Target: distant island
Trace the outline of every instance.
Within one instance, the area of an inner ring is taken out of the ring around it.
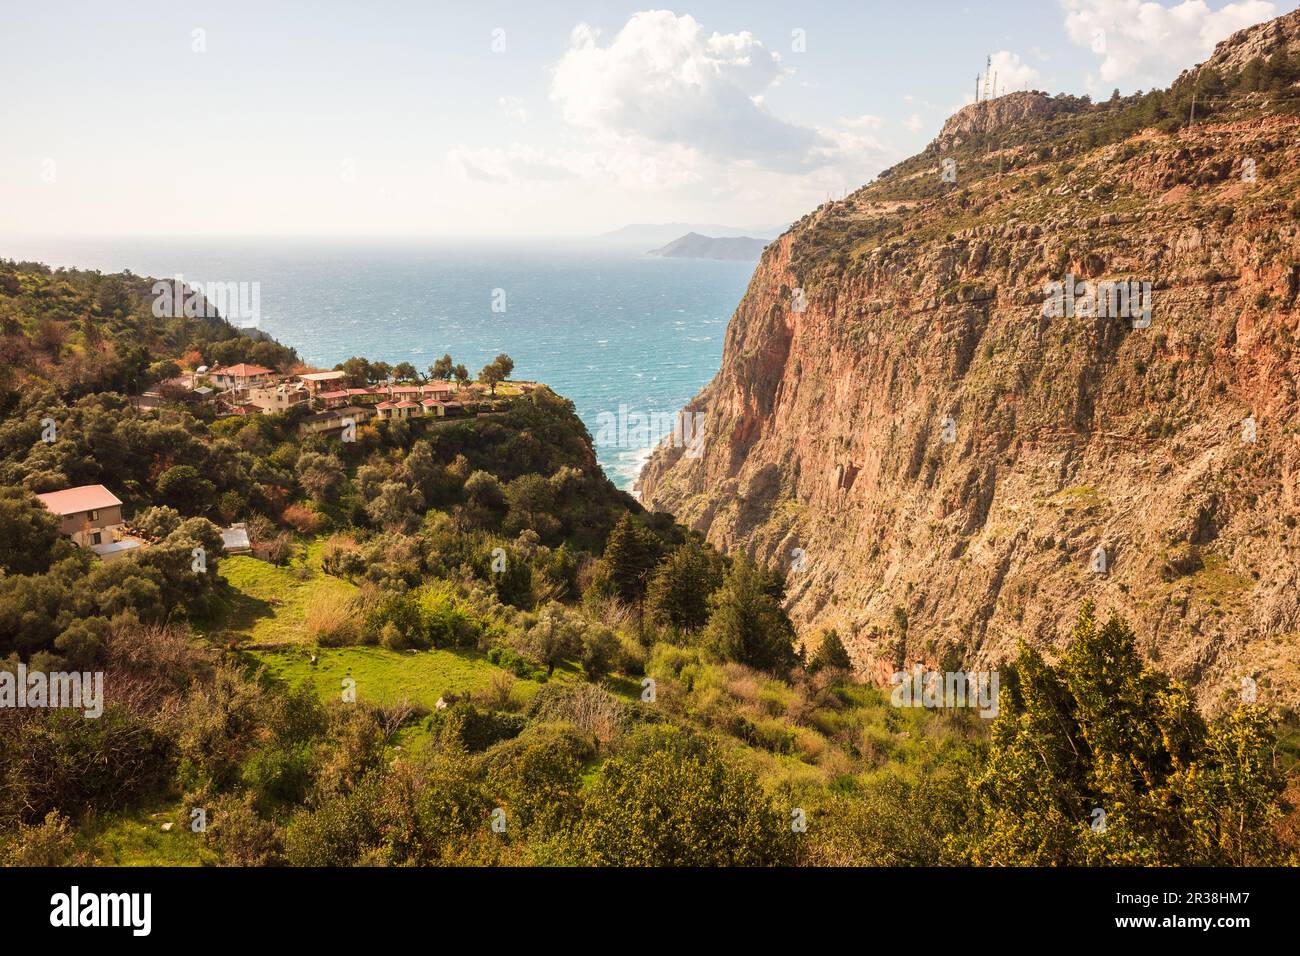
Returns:
[[[757,260],[769,240],[744,236],[736,237],[713,237],[694,232],[690,232],[659,248],[650,250],[648,254],[663,257],[726,260]]]
[[[643,223],[629,224],[594,237],[603,243],[631,246],[642,250],[661,246],[690,233],[697,233],[706,236],[727,237],[775,236],[784,232],[791,224],[752,224],[745,226],[726,225],[715,223],[685,222]]]

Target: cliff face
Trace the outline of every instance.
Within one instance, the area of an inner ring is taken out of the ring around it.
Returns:
[[[705,447],[699,458],[662,447],[646,466],[639,487],[646,505],[673,512],[722,548],[742,548],[789,571],[791,612],[810,645],[824,628],[837,627],[861,673],[883,677],[907,660],[978,668],[1012,657],[1019,639],[1050,650],[1063,644],[1083,599],[1128,617],[1145,652],[1214,706],[1255,678],[1261,702],[1300,702],[1300,349],[1300,201],[1300,117],[1281,114],[1258,93],[1202,123],[1165,134],[1148,128],[1100,146],[1080,116],[1054,114],[977,153],[941,143],[844,200],[820,207],[768,247],[728,328],[721,370],[689,407],[705,414]],[[1150,282],[1150,320],[1044,309],[1050,282],[1119,281]],[[956,161],[956,183],[944,182],[937,154]]]
[[[960,145],[964,138],[972,134],[991,133],[1011,125],[1038,118],[1042,118],[1064,111],[1061,104],[1042,92],[1021,91],[970,104],[958,111],[946,121],[931,150],[944,150]]]
[[[1239,31],[1217,44],[1212,57],[1196,69],[1212,68],[1222,73],[1236,72],[1245,68],[1252,60],[1266,58],[1280,51],[1293,54],[1300,52],[1300,10],[1296,10],[1275,20]]]

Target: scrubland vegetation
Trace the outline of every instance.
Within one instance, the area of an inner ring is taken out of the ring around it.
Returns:
[[[138,413],[112,385],[119,374],[74,386],[67,363],[109,361],[75,312],[107,309],[126,328],[143,306],[114,306],[129,277],[51,274],[8,265],[0,296],[9,350],[38,349],[30,311],[42,288],[70,309],[50,312],[63,341],[5,399],[0,464],[0,668],[102,670],[106,697],[102,718],[70,710],[10,709],[0,714],[0,861],[17,865],[66,863],[260,865],[469,864],[616,865],[1279,863],[1295,859],[1296,821],[1282,794],[1296,772],[1271,716],[1249,705],[1212,722],[1199,715],[1184,690],[1141,661],[1129,626],[1082,611],[1069,654],[1053,663],[1028,646],[1004,668],[1000,714],[990,722],[973,711],[893,707],[887,692],[856,680],[838,634],[797,636],[783,608],[784,577],[740,554],[722,555],[665,514],[649,514],[602,475],[572,404],[543,388],[507,397],[503,416],[432,429],[397,421],[359,428],[356,442],[298,437],[291,414],[207,420],[178,405]],[[112,486],[150,547],[108,565],[69,544],[32,492],[91,482]],[[239,351],[205,325],[138,337],[159,350],[139,357],[146,367],[178,349]],[[219,524],[242,519],[266,558],[220,557]],[[41,441],[42,419],[57,422],[57,441]],[[201,572],[190,561],[196,546],[211,556]]]

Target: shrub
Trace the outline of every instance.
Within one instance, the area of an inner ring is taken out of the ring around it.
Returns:
[[[293,542],[291,537],[285,533],[281,533],[269,541],[264,552],[266,559],[273,564],[280,565],[286,564],[291,559],[293,552]]]
[[[133,526],[148,535],[158,538],[165,538],[180,526],[182,519],[181,515],[176,509],[163,505],[143,509],[132,521]]]
[[[356,540],[346,535],[334,534],[324,542],[321,552],[322,569],[327,573],[335,576],[351,579],[361,572],[363,563],[360,558],[360,546]]]
[[[488,687],[478,692],[475,696],[476,701],[482,706],[491,710],[511,710],[512,696],[516,681],[515,676],[508,671],[500,670],[493,673],[490,679]]]
[[[581,778],[584,761],[594,756],[591,744],[570,728],[547,726],[530,729],[518,737],[494,746],[485,756],[489,786],[504,799],[512,821],[531,838],[543,838],[560,832],[577,821],[582,807]]]
[[[382,792],[380,779],[371,775],[354,791],[332,796],[313,809],[299,811],[292,816],[286,828],[284,841],[286,859],[293,866],[342,866],[357,865],[364,849],[377,843],[380,835],[378,809]]]
[[[275,865],[283,862],[283,848],[281,835],[273,823],[261,818],[254,807],[254,797],[251,793],[221,797],[212,807],[204,837],[204,842],[218,852],[222,864],[242,867]]]
[[[283,522],[303,534],[311,534],[316,532],[322,524],[322,517],[316,512],[307,506],[292,504],[284,509],[281,516]]]
[[[217,669],[210,683],[193,689],[180,716],[178,731],[180,758],[179,774],[182,784],[194,788],[207,785],[226,786],[234,781],[241,763],[257,735],[263,695],[258,686],[233,667],[223,666]]]
[[[304,621],[304,632],[308,639],[324,647],[346,646],[361,643],[362,627],[358,612],[352,600],[339,595],[324,594],[315,597],[306,609]]]
[[[471,752],[481,752],[494,744],[517,737],[528,722],[521,716],[481,710],[466,701],[461,701],[444,710],[436,712],[429,718],[427,725],[430,729],[441,733],[444,739],[453,738]]]
[[[0,753],[4,754],[3,785],[0,789],[0,824],[43,820],[53,809],[72,816],[91,809],[113,809],[126,806],[139,797],[163,787],[174,757],[171,743],[143,719],[110,702],[99,719],[86,719],[80,711],[60,709],[33,714],[29,712],[0,721]]]
[[[588,678],[592,680],[599,680],[606,676],[614,666],[621,652],[619,641],[613,631],[600,625],[588,625],[581,635],[580,661]]]
[[[571,724],[580,732],[591,737],[602,747],[608,748],[620,737],[628,725],[631,715],[626,704],[599,686],[586,683],[570,684],[549,684],[543,687],[532,700],[526,713],[530,721],[537,723],[560,722]]]
[[[752,774],[730,763],[707,741],[675,729],[657,728],[646,730],[623,752],[608,760],[591,786],[578,840],[585,862],[597,865],[632,866],[735,866],[776,865],[793,863],[794,844],[788,819],[769,802]]]
[[[504,669],[518,677],[528,679],[545,680],[545,671],[534,665],[527,659],[508,647],[493,647],[487,651],[487,659],[495,665]]]
[[[41,823],[33,826],[20,825],[13,837],[0,843],[0,866],[19,867],[51,867],[67,865],[73,853],[75,834],[67,819],[54,810],[50,810]]]

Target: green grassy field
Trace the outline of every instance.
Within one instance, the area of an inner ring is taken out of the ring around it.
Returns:
[[[355,682],[356,698],[359,703],[392,704],[405,700],[432,709],[440,696],[449,691],[459,695],[485,690],[502,670],[494,665],[480,652],[470,650],[395,651],[376,646],[354,646],[341,648],[305,648],[300,651],[255,651],[252,656],[265,665],[270,676],[291,685],[307,683],[316,689],[322,700],[340,700],[344,679],[351,677]],[[516,679],[512,696],[521,703],[532,697],[542,685],[532,680]],[[318,658],[314,666],[309,659],[313,652]],[[565,676],[557,668],[556,677],[563,680]]]
[[[270,677],[290,685],[311,684],[323,700],[339,700],[345,678],[353,678],[358,702],[388,704],[408,701],[431,709],[446,692],[462,695],[487,689],[503,671],[477,650],[396,651],[377,646],[320,647],[308,638],[303,624],[312,602],[351,598],[359,591],[355,585],[324,573],[320,565],[321,540],[307,542],[286,566],[278,566],[243,555],[223,559],[219,572],[232,590],[223,610],[210,621],[199,622],[202,630],[211,638],[245,647],[251,658],[265,667]],[[516,678],[511,697],[518,706],[527,702],[542,687],[538,681]],[[581,668],[566,663],[556,668],[551,681],[582,680]],[[639,693],[639,685],[618,688],[625,694]]]
[[[247,556],[230,556],[220,562],[220,576],[233,588],[234,594],[224,611],[216,620],[198,623],[211,637],[253,644],[291,644],[304,642],[303,625],[307,609],[314,600],[352,597],[358,590],[355,585],[324,573],[320,566],[321,540],[310,542],[287,566],[278,566]]]
[[[99,816],[82,829],[78,836],[77,851],[87,857],[87,864],[99,866],[198,866],[205,862],[201,837],[190,829],[189,809],[179,804],[160,804],[138,808],[128,813],[110,813]],[[172,823],[169,831],[161,829],[165,823]]]

